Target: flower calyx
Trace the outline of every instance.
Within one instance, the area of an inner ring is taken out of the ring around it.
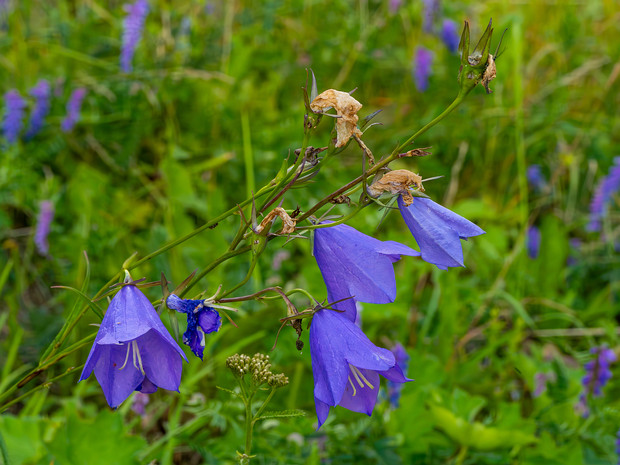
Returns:
[[[461,65],[458,78],[461,88],[461,92],[468,93],[481,81],[487,93],[492,92],[488,85],[496,76],[495,58],[490,52],[490,47],[493,31],[491,19],[488,25],[471,54],[470,51],[470,37],[469,22],[465,22],[458,49],[461,55]]]

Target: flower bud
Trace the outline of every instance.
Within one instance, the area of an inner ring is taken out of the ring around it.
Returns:
[[[488,86],[490,81],[496,77],[496,71],[494,57],[489,52],[493,30],[491,19],[488,26],[471,54],[469,49],[470,45],[470,36],[469,25],[466,20],[465,23],[458,49],[461,54],[461,66],[459,70],[459,81],[461,90],[464,94],[468,93],[481,81],[488,93],[492,93]]]

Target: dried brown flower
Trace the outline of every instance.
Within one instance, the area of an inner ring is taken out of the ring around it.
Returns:
[[[413,197],[409,191],[409,187],[413,185],[418,188],[419,191],[424,192],[422,181],[422,177],[415,173],[401,169],[388,172],[378,179],[375,179],[371,185],[367,189],[369,195],[375,198],[386,192],[396,195],[401,193],[405,205],[408,206],[413,202]]]
[[[337,136],[336,147],[343,147],[353,135],[362,136],[361,132],[357,127],[358,118],[357,113],[363,105],[346,92],[339,91],[332,89],[328,89],[317,96],[310,105],[311,108],[314,112],[321,113],[331,108],[335,109],[338,117],[336,123]]]

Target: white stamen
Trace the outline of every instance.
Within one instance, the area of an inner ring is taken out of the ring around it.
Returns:
[[[351,365],[349,365],[350,368],[352,373],[357,381],[358,381],[359,385],[363,388],[365,383],[370,389],[374,389],[374,386],[366,379],[362,373],[358,368]],[[363,379],[363,384],[362,382]]]
[[[354,384],[351,379],[351,377],[348,377],[348,380],[351,385],[351,386],[353,390],[353,396],[357,395],[356,394],[356,389]]]
[[[129,356],[129,352],[130,350],[131,344],[127,344],[127,349],[126,356],[125,360],[123,364],[119,369],[120,370],[122,370],[127,364]]]

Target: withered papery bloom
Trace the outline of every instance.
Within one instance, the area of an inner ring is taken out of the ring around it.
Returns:
[[[357,113],[362,107],[362,104],[346,92],[339,91],[332,89],[328,89],[320,94],[311,102],[310,107],[314,112],[321,113],[333,108],[336,110],[337,116],[339,116],[336,121],[337,139],[335,146],[340,147],[344,146],[353,135],[362,136],[361,132],[357,127],[358,118]]]
[[[148,394],[156,391],[158,387],[169,390],[178,391],[182,372],[182,358],[188,361],[182,350],[166,329],[149,300],[135,285],[127,284],[113,298],[103,319],[79,381],[85,380],[93,371],[111,408],[119,406],[134,390]]]
[[[389,193],[394,195],[401,194],[405,205],[408,206],[414,201],[409,189],[411,185],[417,187],[419,191],[424,192],[421,176],[410,171],[401,169],[387,172],[383,176],[375,178],[372,184],[367,189],[368,194],[374,198],[378,197],[383,193]]]

